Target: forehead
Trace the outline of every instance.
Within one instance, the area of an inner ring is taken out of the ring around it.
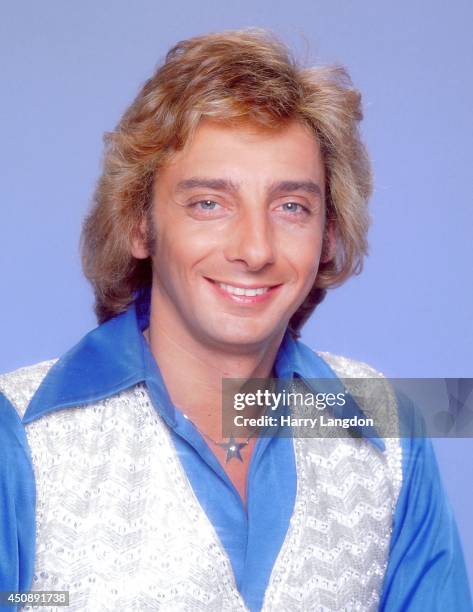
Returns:
[[[298,121],[292,121],[271,129],[266,129],[250,123],[231,125],[207,119],[200,122],[193,135],[182,150],[174,154],[172,158],[159,174],[178,180],[198,174],[244,181],[248,179],[271,180],[315,179],[320,182],[324,179],[323,161],[318,142],[310,128]]]

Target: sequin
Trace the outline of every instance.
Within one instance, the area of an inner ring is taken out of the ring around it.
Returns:
[[[71,590],[69,610],[205,610],[234,612],[247,610],[236,587],[230,562],[212,526],[196,498],[174,448],[167,427],[155,411],[144,386],[140,384],[95,404],[62,410],[46,415],[26,426],[37,484],[37,537],[34,590]],[[263,611],[330,610],[377,611],[387,561],[393,514],[402,480],[400,440],[385,437],[386,452],[382,453],[364,439],[329,438],[294,439],[298,483],[295,507],[286,538],[276,561],[264,599]],[[30,399],[53,362],[47,362],[0,377],[0,387],[22,415]],[[366,365],[323,354],[341,378],[380,376]],[[386,390],[385,421],[398,418],[393,399]]]

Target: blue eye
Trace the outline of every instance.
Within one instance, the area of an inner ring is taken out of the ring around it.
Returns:
[[[213,200],[207,199],[203,199],[191,203],[188,207],[191,212],[190,214],[197,219],[214,219],[221,218],[225,213],[225,209],[222,205],[217,202]]]
[[[306,213],[310,211],[304,206],[296,202],[287,202],[281,205],[286,212],[297,213],[306,212]]]
[[[195,205],[200,207],[202,211],[203,210],[214,210],[217,205],[217,203],[213,201],[209,200],[204,200],[196,203]]]

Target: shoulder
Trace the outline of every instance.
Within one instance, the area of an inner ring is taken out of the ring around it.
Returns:
[[[313,351],[320,357],[333,369],[338,376],[350,378],[384,378],[384,375],[376,369],[367,363],[343,356],[321,351]]]
[[[0,395],[3,395],[14,407],[21,419],[31,399],[46,376],[52,366],[56,363],[57,359],[52,359],[21,368],[11,372],[0,375]]]
[[[400,442],[400,399],[390,380],[376,369],[367,363],[350,358],[325,352],[317,352],[318,356],[322,358],[342,381],[344,386],[365,415],[373,420],[374,426],[392,456],[392,467],[399,477],[402,452]]]

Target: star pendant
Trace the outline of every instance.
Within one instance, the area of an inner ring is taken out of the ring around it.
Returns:
[[[226,462],[227,464],[231,459],[236,458],[243,462],[243,459],[241,455],[240,450],[246,446],[249,442],[238,443],[232,435],[227,443],[220,443],[217,445],[227,451]]]

